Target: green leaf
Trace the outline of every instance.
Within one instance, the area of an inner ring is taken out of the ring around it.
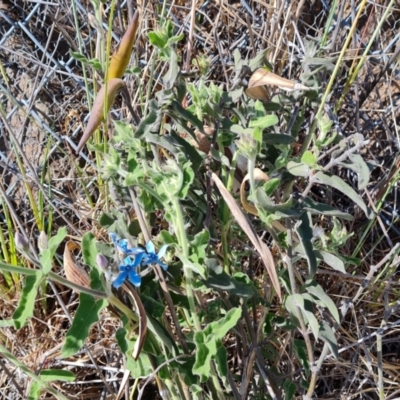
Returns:
[[[210,375],[211,369],[211,358],[212,356],[208,347],[204,343],[204,337],[203,332],[196,332],[194,336],[194,341],[196,345],[196,358],[195,363],[192,370],[192,373],[200,376],[200,381],[205,382]]]
[[[246,298],[250,298],[254,296],[254,288],[250,287],[243,282],[237,280],[233,278],[223,270],[223,268],[218,262],[213,264],[212,266],[209,259],[209,277],[205,280],[202,281],[205,286],[213,289],[225,291],[231,294],[241,297]]]
[[[86,57],[83,55],[77,52],[70,51],[71,57],[78,61],[79,61],[84,64],[87,64],[88,61]]]
[[[73,321],[71,328],[68,330],[65,343],[62,349],[62,357],[65,358],[71,356],[79,351],[88,335],[90,327],[99,320],[100,311],[105,308],[109,303],[105,300],[100,300],[96,301],[95,298],[84,293],[80,293],[80,302]]]
[[[324,251],[317,251],[316,253],[317,257],[321,259],[332,268],[343,273],[347,273],[346,272],[345,266],[342,260],[338,257],[328,252]]]
[[[330,326],[324,321],[323,320],[320,327],[319,338],[321,339],[327,344],[335,358],[338,359],[339,355],[337,343],[334,333]]]
[[[40,254],[40,258],[41,264],[44,274],[46,274],[51,271],[54,255],[59,246],[64,239],[67,235],[67,231],[65,227],[61,227],[56,235],[49,239],[48,244],[48,248]]]
[[[95,290],[104,290],[102,282],[102,273],[98,266],[96,261],[96,257],[98,252],[97,250],[96,243],[94,235],[90,231],[83,236],[82,241],[82,251],[83,259],[86,264],[90,266],[91,288]]]
[[[309,177],[311,172],[310,168],[307,164],[303,163],[293,162],[295,161],[289,161],[287,165],[287,169],[289,173],[295,176],[305,177]]]
[[[178,349],[175,342],[171,337],[166,329],[154,318],[150,315],[147,315],[147,326],[148,328],[154,335],[156,337],[169,349],[174,356],[178,355],[179,353]]]
[[[151,108],[150,106],[150,110],[147,116],[141,121],[134,134],[134,138],[141,138],[146,134],[151,133],[154,128],[156,124],[155,124],[158,119],[158,114],[156,109],[158,108],[158,107],[154,101],[155,108]]]
[[[182,136],[177,135],[175,131],[171,130],[170,135],[165,137],[167,140],[182,151],[187,157],[191,161],[193,170],[197,171],[202,163],[203,162],[203,158],[199,153],[195,147],[191,145],[188,141],[181,137]]]
[[[303,248],[308,265],[309,269],[309,275],[308,279],[312,279],[316,273],[317,267],[317,261],[316,256],[313,249],[312,240],[313,236],[312,227],[312,222],[310,217],[307,213],[303,213],[301,217],[294,227],[298,235]]]
[[[265,115],[265,116],[253,119],[250,120],[249,127],[252,128],[260,128],[261,130],[277,124],[279,121],[278,117],[275,115]]]
[[[185,199],[187,196],[189,189],[192,184],[194,179],[194,175],[195,175],[193,170],[191,167],[191,162],[189,161],[184,164],[180,166],[183,171],[183,179],[182,186],[178,193],[178,198],[181,199]]]
[[[202,265],[198,263],[192,262],[188,259],[182,254],[181,253],[177,253],[176,255],[182,262],[184,266],[184,268],[188,268],[190,269],[199,275],[200,275],[201,278],[206,279],[206,271],[203,265]]]
[[[43,275],[41,271],[36,271],[36,274],[33,276],[26,276],[25,283],[18,306],[13,315],[13,320],[15,329],[21,329],[25,324],[27,319],[32,317],[35,306],[35,301],[37,294],[38,288],[42,281]]]
[[[129,143],[133,138],[134,134],[132,126],[123,121],[115,120],[113,121],[115,129],[113,136],[114,141],[118,143],[121,142]]]
[[[313,214],[322,215],[333,217],[341,218],[345,220],[351,221],[355,220],[353,216],[347,213],[340,211],[329,205],[324,204],[315,202],[309,198],[305,198],[303,202],[303,209]]]
[[[366,188],[369,182],[370,178],[370,172],[369,168],[367,164],[364,160],[361,155],[357,154],[350,154],[349,156],[350,162],[346,160],[338,164],[350,169],[357,173],[358,179],[358,190],[362,190]]]
[[[249,200],[253,201],[257,207],[257,209],[261,212],[263,211],[268,214],[274,214],[278,217],[288,217],[297,218],[301,216],[301,211],[295,208],[295,201],[292,196],[285,203],[279,204],[274,204],[270,199],[263,188],[257,188],[254,195],[249,196]],[[260,213],[260,218],[262,217]]]
[[[136,361],[133,359],[132,354],[134,350],[135,344],[135,339],[133,340],[129,339],[130,333],[124,328],[120,328],[116,333],[117,342],[121,350],[125,355],[127,357],[126,368],[130,371],[133,378],[136,379],[148,377],[154,370],[150,359],[148,354],[142,351]]]
[[[285,393],[285,400],[292,400],[294,395],[296,391],[296,385],[289,380],[287,379],[286,378],[283,384],[283,388]]]
[[[171,50],[170,58],[169,63],[169,69],[163,78],[164,84],[165,84],[167,88],[172,88],[174,85],[177,78],[179,74],[178,59],[176,52],[173,50]]]
[[[264,133],[263,136],[263,140],[266,144],[275,145],[289,145],[295,141],[295,139],[291,135],[283,134],[268,133]]]
[[[305,343],[304,340],[298,339],[294,339],[293,344],[293,348],[295,352],[297,357],[300,361],[305,371],[307,376],[308,376],[310,372],[308,359],[307,352],[307,348]]]
[[[201,121],[194,115],[189,111],[187,109],[183,108],[181,104],[176,101],[172,101],[170,106],[172,111],[172,114],[175,114],[183,118],[183,119],[186,123],[189,122],[199,130],[200,132],[205,134],[203,125]]]
[[[32,382],[32,383],[29,390],[28,399],[26,400],[35,400],[39,399],[40,394],[42,389],[41,390],[42,385],[41,385],[37,382]]]
[[[194,262],[197,262],[202,263],[206,257],[206,249],[208,246],[210,239],[210,235],[208,230],[204,229],[203,230],[195,235],[194,239],[190,241],[190,248],[192,249],[192,253],[190,256],[190,260]]]
[[[296,307],[299,308],[305,320],[309,325],[314,336],[317,340],[319,333],[319,325],[318,321],[312,311],[312,303],[308,300],[301,294],[296,293],[289,296],[288,297],[285,303],[286,307],[291,314],[295,317],[295,320],[297,320],[297,316]]]
[[[76,378],[75,374],[69,371],[64,370],[52,369],[45,369],[40,372],[40,378],[41,378],[43,382],[56,381],[71,382],[75,380]]]
[[[226,378],[228,374],[227,352],[226,348],[221,344],[217,349],[217,351],[215,355],[215,359],[218,373],[218,375],[221,379],[222,377]]]
[[[148,37],[151,44],[159,49],[163,49],[167,43],[165,36],[160,33],[152,31],[153,32],[148,32]]]
[[[211,323],[204,329],[204,333],[208,338],[212,337],[217,340],[221,340],[229,331],[231,329],[236,326],[237,323],[241,316],[242,312],[241,308],[233,308],[228,311],[224,317],[217,321]]]
[[[316,165],[317,160],[315,156],[311,151],[307,150],[303,155],[301,158],[301,163],[303,163],[307,165],[312,168]]]
[[[374,215],[372,211],[367,207],[361,197],[347,184],[343,180],[337,176],[329,176],[319,171],[315,176],[316,183],[324,184],[332,187],[340,191],[347,196],[352,200],[363,210],[367,217],[367,218],[371,219]]]
[[[281,179],[277,178],[271,178],[270,180],[263,185],[263,189],[264,189],[268,196],[272,196],[273,192],[278,188],[281,183]]]
[[[335,304],[330,297],[326,294],[321,286],[314,281],[310,281],[312,282],[306,282],[306,288],[307,292],[314,296],[322,302],[328,309],[339,325],[340,323],[340,318],[338,310]]]

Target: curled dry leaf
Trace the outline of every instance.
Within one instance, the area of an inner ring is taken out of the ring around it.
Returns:
[[[111,59],[108,71],[108,81],[115,78],[122,78],[129,63],[133,46],[136,38],[136,34],[138,29],[139,23],[139,13],[140,12],[136,11],[117,49],[113,55]]]
[[[265,86],[274,86],[278,87],[283,90],[289,91],[298,90],[309,90],[311,89],[295,81],[290,80],[283,78],[278,75],[268,71],[262,68],[258,68],[252,75],[249,81],[248,89],[247,87],[246,92],[250,97],[256,98],[262,100],[268,100],[268,98],[263,98],[268,95],[265,89],[260,91],[259,88]]]
[[[84,269],[76,265],[75,258],[72,253],[75,250],[80,249],[79,245],[72,241],[68,241],[65,247],[64,254],[64,259],[63,264],[66,276],[68,280],[77,285],[90,289],[90,279],[88,275]]]
[[[271,252],[267,245],[260,239],[249,222],[247,218],[238,205],[235,200],[215,173],[213,172],[211,176],[217,187],[232,213],[238,223],[250,240],[260,255],[271,281],[273,288],[281,301],[281,291],[273,257]]]
[[[106,91],[105,89],[105,85],[103,85],[97,95],[94,102],[89,119],[88,123],[81,139],[77,147],[77,152],[79,153],[87,141],[100,125],[104,118],[104,107]],[[118,78],[113,78],[108,81],[107,100],[107,112],[109,111],[112,105],[119,90],[125,86],[124,81]]]

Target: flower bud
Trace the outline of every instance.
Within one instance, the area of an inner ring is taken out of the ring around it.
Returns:
[[[41,231],[38,240],[38,246],[40,253],[41,253],[47,249],[48,247],[48,239],[46,233],[43,231]]]
[[[258,152],[258,144],[257,142],[252,135],[248,134],[241,134],[239,140],[236,140],[235,142],[238,148],[239,153],[240,153],[247,158],[251,160],[255,160],[256,157]]]
[[[16,246],[19,250],[28,251],[29,249],[29,243],[27,239],[21,234],[18,231],[15,235],[15,242]]]
[[[109,263],[106,257],[103,255],[99,253],[96,257],[96,262],[100,269],[102,269],[104,272],[108,267]]]

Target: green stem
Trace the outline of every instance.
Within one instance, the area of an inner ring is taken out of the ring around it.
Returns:
[[[229,213],[229,208],[226,202],[223,202],[222,219],[221,236],[221,240],[223,252],[224,262],[224,271],[229,274],[230,273],[229,248],[229,234],[230,230]],[[234,175],[236,167],[238,152],[236,151],[233,155],[226,185],[227,190],[231,193],[232,189],[234,180]]]
[[[180,247],[181,247],[184,258],[188,260],[189,254],[189,246],[185,232],[183,215],[181,206],[177,197],[170,199],[175,212],[174,214],[175,218],[174,225]],[[186,266],[184,261],[183,266],[186,283],[186,288],[189,305],[190,310],[194,325],[196,331],[201,331],[201,325],[196,308],[195,299],[195,294],[193,290],[193,273],[191,269]],[[210,365],[212,384],[210,388],[213,394],[213,398],[223,400],[225,397],[216,372],[213,362],[211,362]]]

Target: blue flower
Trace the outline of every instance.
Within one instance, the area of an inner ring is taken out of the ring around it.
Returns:
[[[128,241],[125,239],[119,239],[115,233],[110,233],[111,239],[115,247],[127,256],[119,266],[120,273],[112,283],[113,286],[118,289],[125,281],[127,279],[134,285],[138,287],[141,283],[141,278],[138,272],[138,267],[143,267],[154,263],[160,265],[165,270],[167,270],[168,266],[160,260],[164,255],[168,246],[164,244],[156,255],[154,244],[150,241],[146,244],[146,248],[136,247],[128,248]]]
[[[133,260],[129,256],[124,259],[122,264],[119,265],[120,272],[116,279],[111,283],[117,290],[124,283],[127,278],[134,286],[139,287],[141,283],[141,278],[137,271],[138,263],[139,260],[135,259]]]
[[[169,267],[160,260],[164,255],[167,249],[168,245],[164,245],[162,246],[157,254],[155,252],[155,248],[154,244],[150,241],[146,244],[146,252],[143,256],[141,263],[142,267],[154,263],[160,265],[165,271]]]

